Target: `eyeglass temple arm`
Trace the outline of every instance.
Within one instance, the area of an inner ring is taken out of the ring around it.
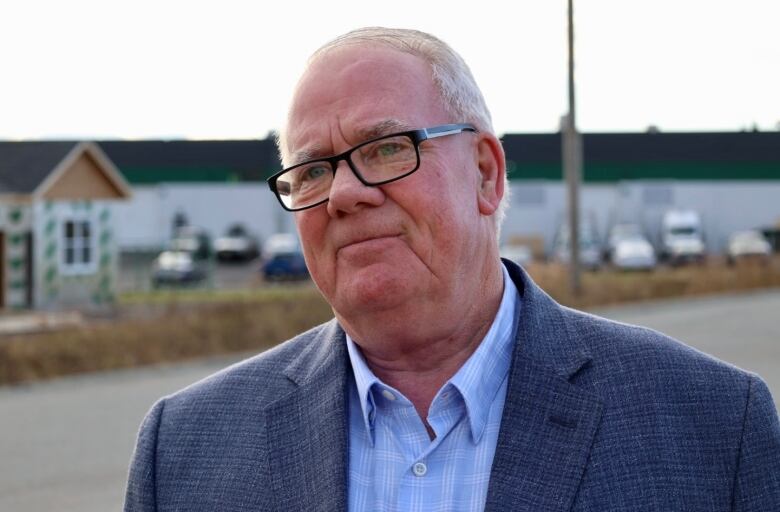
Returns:
[[[423,130],[427,139],[435,138],[445,136],[456,134],[465,131],[472,131],[476,132],[476,128],[469,124],[448,124],[426,129]]]

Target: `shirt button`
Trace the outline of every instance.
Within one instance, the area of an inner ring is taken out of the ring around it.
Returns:
[[[387,399],[392,401],[396,400],[396,396],[390,391],[386,389],[383,389],[381,393]]]
[[[427,472],[427,467],[424,463],[420,462],[413,464],[413,472],[416,476],[420,477],[424,476]]]

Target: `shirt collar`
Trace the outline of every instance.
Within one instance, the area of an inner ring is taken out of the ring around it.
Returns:
[[[348,353],[353,371],[364,424],[369,438],[373,440],[370,416],[374,414],[375,406],[372,395],[370,392],[372,386],[380,383],[379,379],[375,376],[368,366],[361,351],[348,334],[346,334],[346,338]]]
[[[514,343],[514,335],[520,304],[518,291],[506,269],[502,263],[504,288],[499,309],[490,328],[477,349],[449,381],[442,388],[437,395],[451,385],[458,389],[465,403],[473,441],[479,442],[488,420],[490,406],[508,375]],[[347,333],[346,342],[366,431],[371,439],[371,417],[374,413],[375,407],[370,389],[375,385],[385,385],[372,373],[357,345]]]
[[[475,443],[479,442],[488,420],[491,406],[509,372],[514,344],[514,333],[520,305],[518,291],[505,268],[502,264],[504,279],[504,288],[500,307],[490,328],[477,349],[449,381],[461,394],[465,403],[471,429],[472,438]]]

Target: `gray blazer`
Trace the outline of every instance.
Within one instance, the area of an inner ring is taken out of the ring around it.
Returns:
[[[535,285],[520,267],[506,263],[523,299],[506,402],[489,487],[486,511],[780,511],[780,429],[777,413],[766,385],[756,376],[734,368],[649,329],[616,323],[560,306]],[[347,391],[352,378],[342,328],[332,320],[264,353],[226,369],[156,403],[143,422],[130,469],[125,511],[346,511],[348,446]]]

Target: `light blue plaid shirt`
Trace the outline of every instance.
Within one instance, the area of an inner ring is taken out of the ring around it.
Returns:
[[[504,290],[499,310],[488,332],[477,349],[455,375],[439,390],[430,407],[428,421],[437,436],[431,441],[423,423],[410,401],[395,389],[381,382],[368,367],[357,345],[347,336],[348,351],[355,377],[350,396],[349,457],[349,511],[446,512],[484,510],[489,480],[506,395],[508,375],[514,343],[516,312],[520,304],[516,287],[504,268]]]

